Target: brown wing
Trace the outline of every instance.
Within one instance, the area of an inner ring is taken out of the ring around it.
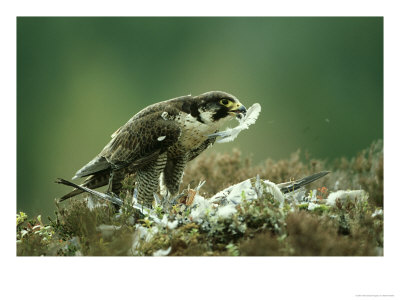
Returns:
[[[147,115],[142,118],[130,120],[129,122],[119,129],[114,137],[106,147],[102,151],[99,156],[105,158],[115,169],[123,168],[128,165],[134,165],[138,166],[147,164],[173,144],[177,142],[181,132],[180,128],[175,121],[162,119],[161,115],[162,111],[158,111]],[[169,109],[169,115],[178,113],[177,110],[173,112]]]
[[[144,109],[133,117],[124,125],[112,134],[112,139],[101,152],[87,164],[77,171],[73,179],[87,176],[110,169],[113,167],[121,168],[125,165],[134,163],[139,166],[146,163],[154,158],[162,151],[174,143],[178,138],[180,134],[180,130],[174,121],[170,121],[175,116],[181,112],[182,105],[187,103],[189,97],[181,97],[152,105]],[[161,114],[166,111],[169,118],[162,118]],[[165,139],[160,141],[156,139],[165,135]]]

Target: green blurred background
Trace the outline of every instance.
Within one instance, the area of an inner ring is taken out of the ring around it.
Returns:
[[[236,146],[246,155],[252,154],[254,163],[270,158],[286,158],[297,149],[308,150],[313,158],[331,159],[343,156],[351,157],[377,139],[383,137],[383,18],[168,18],[58,18],[18,17],[17,22],[17,209],[32,214],[51,215],[55,207],[53,200],[71,189],[53,183],[55,178],[60,177],[68,179],[99,152],[109,140],[111,134],[139,110],[152,103],[191,93],[195,95],[212,90],[221,90],[234,94],[247,106],[258,101],[263,108],[257,123],[231,143],[215,145],[210,151],[227,151]]]

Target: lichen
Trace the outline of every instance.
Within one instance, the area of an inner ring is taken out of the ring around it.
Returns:
[[[119,196],[125,203],[118,209],[108,203],[83,196],[57,207],[55,218],[45,224],[39,215],[31,220],[22,211],[17,216],[17,255],[89,255],[94,256],[137,255],[202,256],[303,255],[383,255],[383,150],[381,142],[376,142],[351,160],[342,159],[327,167],[326,161],[312,160],[308,163],[301,161],[300,152],[294,153],[290,159],[278,161],[267,160],[259,166],[252,166],[250,159],[243,159],[238,151],[228,154],[215,154],[201,156],[187,167],[182,186],[187,187],[189,183],[207,179],[206,183],[200,190],[186,189],[179,201],[170,207],[156,206],[152,214],[133,208],[131,204],[135,180],[135,176],[127,176],[122,183],[123,188]],[[284,182],[317,172],[327,168],[333,172],[313,183],[304,190],[283,195],[272,182]],[[220,191],[219,197],[211,197]]]

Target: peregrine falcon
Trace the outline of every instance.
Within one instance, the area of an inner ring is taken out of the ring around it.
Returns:
[[[139,203],[151,207],[154,195],[157,191],[160,178],[171,196],[178,193],[186,164],[215,143],[216,136],[208,136],[219,131],[222,124],[226,121],[246,114],[246,109],[235,96],[222,91],[212,91],[196,96],[184,96],[153,104],[145,108],[132,117],[126,124],[121,127],[111,136],[111,140],[98,155],[78,171],[73,178],[87,177],[81,186],[93,189],[107,185],[109,192],[118,193],[122,186],[121,182],[125,175],[136,173],[137,195]],[[58,199],[62,201],[83,192],[78,188]]]

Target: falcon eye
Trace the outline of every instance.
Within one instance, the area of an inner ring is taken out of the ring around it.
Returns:
[[[221,99],[223,100],[220,100],[220,104],[225,105],[223,106],[227,106],[230,102],[230,100],[225,99]]]

